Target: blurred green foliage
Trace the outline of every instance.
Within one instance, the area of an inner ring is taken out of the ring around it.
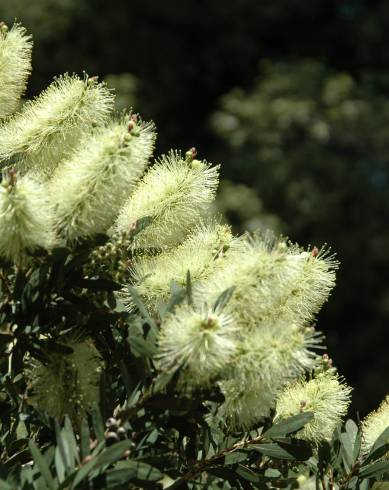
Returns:
[[[121,99],[120,108],[126,104],[141,107],[144,117],[154,119],[159,129],[158,152],[166,151],[169,145],[186,148],[195,145],[212,160],[222,162],[222,177],[229,180],[222,185],[218,201],[219,209],[234,225],[237,231],[255,226],[274,228],[303,243],[330,243],[342,262],[337,290],[320,321],[329,336],[329,346],[337,364],[362,397],[354,397],[356,407],[363,412],[375,405],[387,391],[386,375],[389,365],[383,340],[389,320],[388,256],[388,150],[389,39],[388,33],[389,4],[383,0],[276,0],[269,2],[246,0],[208,2],[196,0],[160,2],[156,0],[73,0],[1,0],[0,17],[9,22],[17,17],[34,35],[34,65],[40,67],[32,75],[29,95],[37,94],[57,73],[87,70],[90,75],[98,74],[116,89]],[[273,60],[262,62],[258,76],[258,60]]]
[[[134,76],[128,73],[123,73],[116,75],[112,74],[105,77],[105,81],[108,87],[115,91],[116,98],[115,99],[115,109],[121,111],[126,109],[131,108],[136,112],[137,111],[138,99],[137,97],[139,82]]]
[[[23,19],[23,23],[28,26],[34,26],[39,24],[40,28],[37,36],[38,40],[43,39],[47,41],[51,39],[56,41],[60,36],[64,36],[72,21],[72,19],[83,3],[76,0],[42,0],[38,1],[18,0],[2,0],[1,10],[4,17],[8,20],[16,19],[17,20]]]
[[[232,224],[235,232],[242,233],[246,231],[253,232],[259,229],[266,233],[270,230],[278,236],[284,227],[277,215],[265,211],[262,200],[259,197],[255,190],[247,185],[238,183],[226,179],[221,181],[215,202],[211,210],[211,214],[221,215],[223,220]]]

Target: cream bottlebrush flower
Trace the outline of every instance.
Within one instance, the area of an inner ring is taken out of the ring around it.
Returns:
[[[188,389],[199,386],[204,387],[208,386],[211,379],[218,376],[222,370],[226,368],[236,350],[236,324],[233,317],[228,313],[219,309],[213,310],[206,306],[196,309],[189,305],[181,305],[175,309],[174,314],[169,315],[162,323],[158,343],[158,365],[161,370],[168,371],[180,369],[179,385]]]
[[[50,354],[46,365],[34,360],[28,374],[31,379],[30,387],[31,393],[29,400],[32,405],[41,410],[45,410],[51,417],[61,418],[67,414],[74,420],[79,420],[86,415],[94,402],[98,403],[100,398],[100,379],[104,364],[101,356],[92,342],[87,340],[82,342],[68,342],[67,346],[73,349],[73,354],[62,354],[56,353]]]
[[[306,424],[304,428],[297,433],[295,437],[316,443],[320,443],[323,440],[330,440],[336,427],[341,421],[346,414],[350,403],[350,398],[351,388],[344,383],[332,368],[326,372],[319,374],[314,378],[308,381],[301,380],[287,386],[277,399],[276,408],[275,421],[288,418],[302,412],[313,412],[313,419]]]
[[[328,249],[323,248],[319,251],[315,246],[311,252],[301,250],[299,246],[291,246],[287,257],[287,261],[290,265],[293,271],[289,282],[283,290],[281,295],[274,306],[283,317],[293,319],[297,321],[312,321],[323,305],[328,298],[335,285],[336,277],[335,272],[339,264],[330,253]]]
[[[156,307],[158,302],[167,299],[170,293],[170,285],[172,280],[183,286],[186,284],[188,269],[193,283],[205,278],[215,270],[225,258],[227,254],[239,247],[241,240],[233,237],[229,226],[215,223],[203,224],[196,227],[185,241],[177,247],[153,257],[137,257],[131,272],[139,293],[147,305],[152,309]],[[127,304],[131,307],[131,300],[124,287],[122,296]]]
[[[286,251],[276,246],[268,239],[244,237],[240,248],[228,256],[221,267],[195,288],[194,294],[197,301],[214,302],[221,293],[228,288],[235,287],[235,291],[230,301],[230,305],[237,314],[239,322],[242,326],[256,326],[258,322],[267,320],[267,316],[274,302],[274,297],[280,295],[281,282],[286,283],[291,272],[287,267]]]
[[[170,152],[149,170],[121,211],[116,224],[117,232],[128,232],[140,218],[152,217],[152,223],[138,234],[135,242],[137,247],[162,248],[172,247],[182,241],[194,225],[198,223],[207,206],[214,198],[218,182],[218,167],[212,167],[203,161],[183,159],[179,152]]]
[[[113,224],[123,203],[133,187],[143,172],[153,151],[155,137],[154,126],[150,124],[136,123],[136,116],[126,116],[118,120],[113,120],[106,125],[85,136],[68,159],[62,162],[49,183],[49,187],[56,213],[56,226],[62,236],[71,241],[83,237],[87,237],[99,233],[105,233]]]
[[[92,78],[83,80],[76,76],[63,75],[55,80],[42,94],[35,99],[26,103],[20,112],[11,117],[0,126],[0,159],[6,162],[11,158],[19,161],[19,170],[33,170],[49,177],[61,158],[68,154],[73,145],[79,140],[83,132],[90,130],[92,126],[98,126],[105,122],[113,107],[113,96],[104,84],[98,83]]]
[[[312,328],[301,328],[296,325],[281,322],[274,325],[264,326],[252,332],[246,332],[238,345],[238,350],[229,374],[220,384],[221,390],[225,397],[225,401],[220,409],[220,413],[231,427],[248,429],[260,419],[269,415],[270,409],[274,407],[276,398],[280,391],[290,381],[297,378],[307,370],[313,369],[318,364],[318,356],[311,350],[319,347],[322,337]]]
[[[53,225],[54,221],[52,206],[48,200],[46,187],[27,174],[20,179],[12,169],[3,174],[3,180],[0,185],[0,255],[13,262],[23,265],[27,259],[28,252],[32,252],[38,248],[50,249],[54,244],[55,238]]]
[[[21,97],[25,91],[27,79],[31,71],[31,55],[32,45],[31,36],[27,35],[24,28],[17,24],[15,24],[10,31],[4,23],[0,23],[0,119],[14,112],[17,108]]]
[[[382,402],[377,410],[373,411],[365,417],[362,423],[362,450],[363,454],[367,455],[369,453],[377,439],[389,426],[389,395]],[[389,460],[389,453],[386,453],[385,458]]]
[[[222,381],[219,384],[221,391],[225,398],[225,400],[218,410],[218,415],[223,418],[229,431],[240,430],[247,430],[253,427],[262,418],[269,415],[269,411],[273,401],[272,394],[264,390],[263,387],[257,385],[254,387],[247,384],[243,384],[239,378],[234,378]]]
[[[299,323],[310,320],[327,298],[334,283],[333,261],[313,255],[295,247],[290,248],[283,242],[272,242],[265,237],[256,236],[247,238],[243,247],[235,253],[230,255],[219,270],[196,288],[195,294],[196,298],[213,300],[225,289],[233,286],[237,287],[230,302],[238,313],[240,324],[250,328],[280,320]]]

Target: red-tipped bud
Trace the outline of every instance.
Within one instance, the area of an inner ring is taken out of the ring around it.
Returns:
[[[195,147],[190,148],[185,154],[186,158],[187,161],[191,162],[196,157],[197,153],[197,151]]]
[[[89,85],[92,85],[98,82],[98,77],[97,75],[95,76],[89,77],[87,81]]]

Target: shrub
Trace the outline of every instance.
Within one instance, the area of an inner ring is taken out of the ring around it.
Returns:
[[[351,391],[336,371],[327,355],[318,355],[324,337],[311,325],[335,284],[336,259],[325,249],[304,249],[281,238],[261,234],[233,236],[229,228],[206,216],[218,184],[218,167],[197,158],[196,150],[170,152],[147,170],[155,139],[154,126],[131,112],[113,113],[113,94],[94,77],[63,76],[57,79],[42,95],[24,105],[17,114],[4,116],[0,128],[0,149],[3,171],[0,189],[1,379],[1,484],[4,489],[137,488],[296,488],[307,476],[333,489],[336,481],[344,488],[363,488],[389,470],[387,461],[374,462],[387,453],[386,430],[373,441],[372,436],[360,457],[361,433],[351,420],[342,432],[339,425],[347,410]],[[31,42],[18,25],[9,31],[1,25],[0,56],[18,65],[26,60],[12,57],[7,37],[19,29],[20,50],[27,53]],[[6,100],[20,97],[26,69],[13,69],[13,83],[0,87]],[[363,427],[372,427],[372,417]]]

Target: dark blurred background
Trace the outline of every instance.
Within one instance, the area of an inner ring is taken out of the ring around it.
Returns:
[[[34,70],[29,89],[29,96],[36,95],[57,74],[67,72],[98,74],[118,90],[118,108],[129,106],[155,121],[159,130],[157,153],[173,148],[198,147],[201,157],[222,165],[222,183],[217,206],[238,232],[244,229],[271,228],[305,245],[329,243],[341,262],[337,289],[319,317],[319,327],[326,333],[328,349],[340,371],[355,388],[353,409],[362,415],[376,406],[389,390],[389,360],[387,338],[389,319],[389,7],[388,1],[342,0],[211,0],[0,0],[0,18],[9,22],[17,18],[34,34],[35,46],[33,58]]]

